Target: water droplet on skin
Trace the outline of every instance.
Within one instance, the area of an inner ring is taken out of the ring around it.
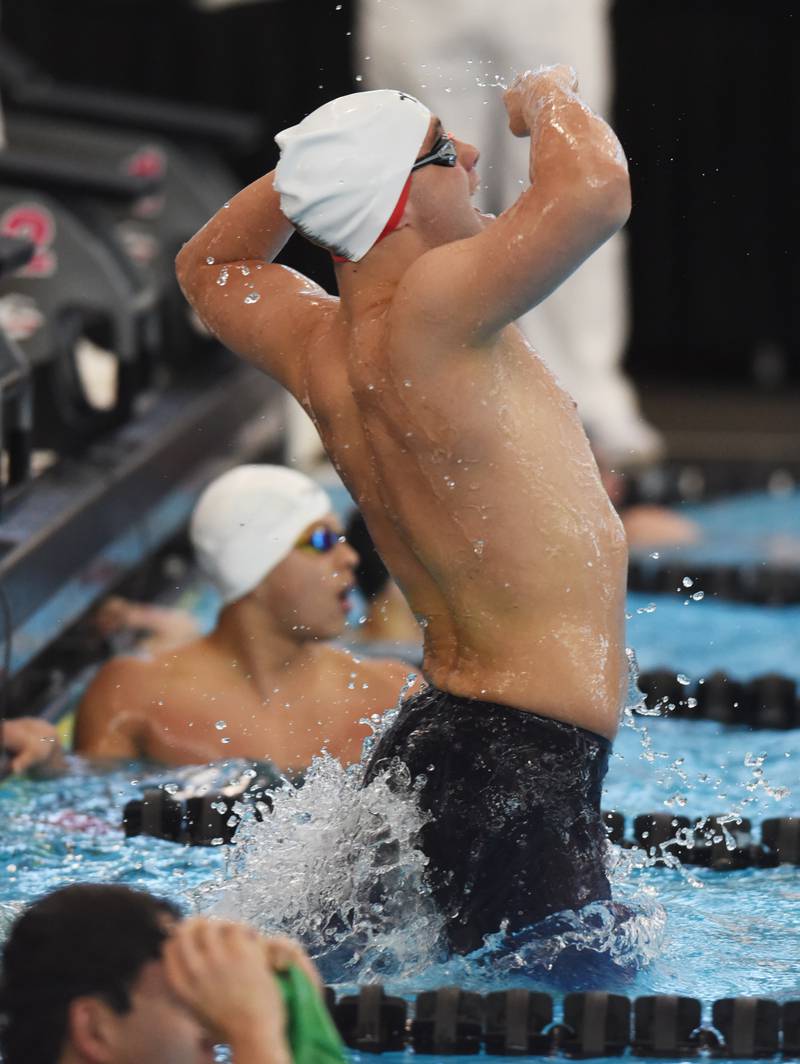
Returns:
[[[208,256],[206,259],[206,264],[209,265],[214,265],[216,260],[212,256]]]
[[[473,550],[476,555],[482,555],[484,544],[484,540],[476,540],[473,544]]]
[[[244,304],[253,304],[258,302],[261,298],[259,293],[255,292],[250,292],[244,299]]]
[[[227,268],[223,267],[218,275],[216,283],[221,286],[225,286],[227,282],[229,276],[229,272]]]
[[[404,387],[409,388],[413,387],[412,386],[412,382],[410,379],[406,379],[403,381]]]
[[[247,265],[240,265],[239,268],[243,276],[249,276],[250,270]]]
[[[230,737],[224,737],[220,740],[222,744],[227,744],[231,742],[231,741]]]
[[[215,728],[219,731],[224,730],[227,726],[227,722],[224,720],[218,720],[215,724]]]

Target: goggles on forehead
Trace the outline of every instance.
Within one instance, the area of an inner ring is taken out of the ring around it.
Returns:
[[[346,542],[346,536],[324,526],[320,526],[315,528],[301,540],[295,544],[295,548],[309,550],[318,553],[326,553],[334,549],[338,544]]]
[[[412,172],[424,166],[431,164],[452,167],[457,164],[457,152],[452,140],[447,134],[443,133],[433,145],[430,152],[415,161],[411,168]]]

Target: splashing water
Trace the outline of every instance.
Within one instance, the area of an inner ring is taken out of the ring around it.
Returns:
[[[254,811],[246,815],[238,830],[224,883],[199,888],[195,903],[220,915],[244,918],[263,931],[287,933],[305,940],[327,979],[368,981],[400,974],[412,976],[428,969],[437,956],[442,922],[423,883],[425,859],[415,842],[424,821],[416,806],[410,781],[399,773],[377,779],[370,787],[362,790],[363,765],[345,768],[325,753],[314,760],[301,789],[288,784],[273,795],[273,809],[260,823]]]
[[[366,740],[361,763],[346,769],[326,753],[314,760],[301,789],[287,783],[272,796],[273,807],[260,822],[256,810],[248,812],[239,828],[223,880],[197,888],[192,906],[222,916],[246,919],[264,932],[289,934],[304,940],[328,983],[364,983],[390,980],[396,988],[434,986],[457,978],[460,985],[496,985],[499,976],[554,974],[565,956],[582,955],[582,977],[590,978],[585,959],[595,957],[607,982],[609,970],[632,972],[644,966],[659,952],[666,916],[651,891],[632,877],[636,859],[643,866],[653,862],[640,852],[637,859],[608,845],[608,869],[618,903],[594,903],[577,912],[565,912],[549,918],[532,931],[509,935],[502,929],[487,937],[483,947],[466,957],[449,957],[443,944],[443,921],[425,882],[426,859],[416,843],[426,819],[417,804],[415,788],[404,766],[397,763],[362,790],[365,765],[373,745],[398,714],[394,709],[380,718],[376,715],[368,719],[374,734]]]

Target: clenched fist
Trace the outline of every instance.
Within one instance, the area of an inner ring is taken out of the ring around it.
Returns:
[[[537,101],[554,89],[570,92],[577,92],[578,86],[577,74],[571,66],[560,64],[518,74],[504,94],[503,100],[509,117],[509,128],[513,135],[523,137],[530,135],[532,116],[535,112]]]

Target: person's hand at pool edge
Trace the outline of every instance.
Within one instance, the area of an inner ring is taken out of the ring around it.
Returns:
[[[4,721],[2,727],[3,752],[7,759],[7,772],[11,775],[22,775],[26,773],[34,777],[49,778],[61,774],[66,768],[64,753],[56,729],[46,721],[33,717],[22,717]]]

